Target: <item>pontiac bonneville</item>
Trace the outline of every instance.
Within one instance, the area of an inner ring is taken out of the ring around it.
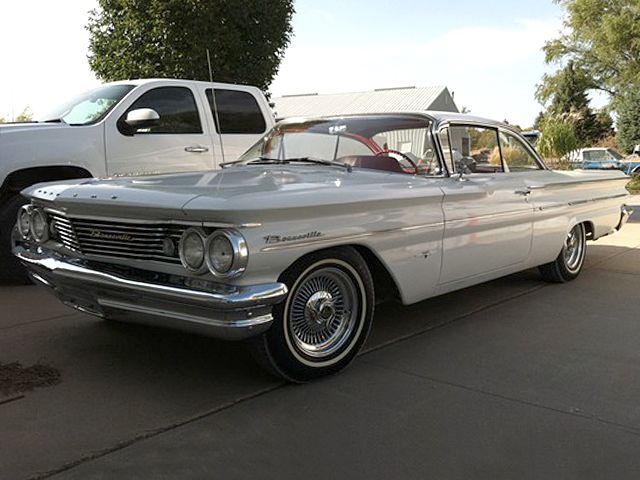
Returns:
[[[102,318],[176,327],[227,339],[246,339],[258,359],[275,374],[292,381],[305,381],[341,370],[358,354],[371,327],[375,303],[389,298],[408,304],[536,266],[545,281],[566,282],[575,279],[582,270],[588,242],[620,230],[630,214],[625,187],[628,177],[619,171],[550,171],[531,145],[507,125],[462,114],[423,112],[282,120],[237,161],[218,170],[134,178],[74,180],[36,185],[22,192],[31,202],[20,210],[14,236],[14,252],[36,282],[48,287],[67,305]]]

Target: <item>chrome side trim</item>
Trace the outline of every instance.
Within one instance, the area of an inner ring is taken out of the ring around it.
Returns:
[[[434,223],[386,229],[354,234],[330,236],[328,237],[319,237],[315,239],[293,242],[289,242],[285,244],[262,247],[261,252],[277,251],[301,247],[305,247],[310,245],[332,243],[332,242],[353,240],[370,237],[376,235],[388,234],[398,232],[406,232],[431,228],[440,228],[444,226],[444,222],[436,222]]]
[[[593,202],[598,201],[611,199],[627,197],[629,195],[625,193],[622,194],[612,195],[600,197],[597,197],[589,199],[572,202],[569,202],[568,205],[570,206]]]
[[[576,185],[588,183],[608,182],[617,181],[615,182],[622,181],[628,182],[629,181],[628,177],[624,177],[620,178],[613,178],[593,179],[577,180],[573,180],[543,184],[533,185],[527,185],[527,188],[534,190],[539,190],[559,186]]]
[[[254,222],[242,223],[238,224],[225,222],[195,221],[186,220],[164,219],[142,219],[132,218],[112,217],[85,215],[70,214],[67,212],[49,207],[44,207],[44,211],[66,217],[72,220],[75,219],[97,221],[117,222],[137,224],[165,224],[191,226],[202,226],[214,228],[256,228],[262,226],[262,223]]]
[[[445,223],[449,224],[462,223],[466,223],[472,220],[484,220],[492,218],[508,217],[513,216],[525,214],[527,215],[531,215],[533,211],[533,207],[525,209],[515,210],[505,212],[501,212],[476,216],[471,216],[464,218],[446,221]]]

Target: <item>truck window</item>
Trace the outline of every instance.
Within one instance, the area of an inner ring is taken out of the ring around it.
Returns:
[[[223,134],[261,134],[265,132],[266,128],[266,123],[261,110],[254,96],[247,92],[234,90],[222,89],[215,89],[215,97],[221,129],[219,128],[214,111],[214,107],[212,89],[207,89],[206,93],[209,104],[216,127],[216,130]]]
[[[189,88],[183,87],[159,87],[148,91],[134,102],[122,118],[124,119],[129,111],[140,108],[149,108],[155,110],[160,116],[159,123],[149,128],[141,129],[135,133],[148,134],[194,134],[203,133],[199,115],[193,94]]]

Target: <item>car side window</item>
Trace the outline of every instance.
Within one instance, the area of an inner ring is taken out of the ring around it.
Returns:
[[[502,155],[504,162],[508,167],[509,171],[514,172],[519,172],[543,169],[533,155],[516,136],[506,132],[501,131],[499,135]]]
[[[262,112],[254,96],[247,92],[243,91],[224,89],[215,89],[215,105],[214,105],[212,89],[207,89],[206,94],[217,131],[223,134],[261,134],[265,132],[266,128],[266,123]],[[217,118],[214,110],[217,106]],[[218,119],[221,125],[220,129],[218,125]]]
[[[452,172],[473,173],[500,173],[504,171],[501,154],[497,128],[456,125],[449,127],[448,137],[450,153],[445,153],[445,159],[450,156],[453,167]],[[443,143],[443,149],[447,147]]]
[[[135,101],[127,111],[122,118],[124,118],[129,111],[141,108],[149,108],[155,110],[160,117],[159,122],[155,125],[136,130],[135,134],[199,134],[203,133],[197,106],[192,92],[188,87],[160,87],[148,91]]]
[[[452,153],[449,140],[449,130],[446,126],[438,132],[439,140],[442,148],[444,159],[445,164],[450,174],[455,173],[455,168],[453,160]]]

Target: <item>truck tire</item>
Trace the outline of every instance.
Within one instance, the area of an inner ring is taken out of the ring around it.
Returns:
[[[28,203],[28,200],[19,194],[16,194],[9,198],[0,211],[0,283],[5,284],[29,284],[31,283],[25,269],[11,252],[12,246],[12,239],[18,211],[22,205]]]

